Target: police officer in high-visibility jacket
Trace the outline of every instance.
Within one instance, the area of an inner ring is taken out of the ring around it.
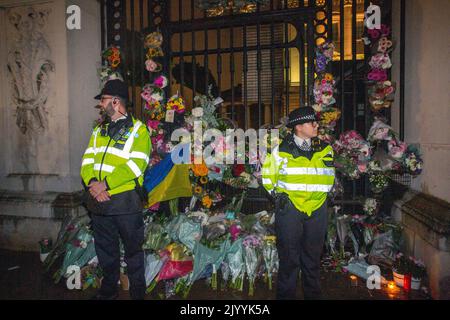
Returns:
[[[277,299],[295,299],[296,295],[297,281],[300,269],[303,289],[305,299],[320,299],[321,295],[319,271],[320,271],[320,260],[327,228],[327,194],[334,184],[335,170],[333,166],[333,151],[330,145],[318,139],[318,120],[312,107],[303,107],[292,111],[289,115],[288,127],[292,128],[292,132],[276,147],[267,156],[264,162],[262,171],[263,185],[267,191],[274,195],[276,207],[275,225],[279,260],[279,266],[277,288]]]
[[[147,127],[140,121],[135,119],[125,111],[128,98],[128,87],[122,80],[110,80],[105,85],[100,94],[94,98],[100,100],[99,106],[105,113],[109,120],[94,129],[87,148],[82,159],[81,174],[83,183],[89,191],[88,195],[87,206],[91,216],[97,256],[104,275],[101,287],[94,299],[116,299],[118,291],[117,284],[119,280],[120,270],[120,259],[119,236],[123,242],[127,267],[127,273],[130,284],[130,295],[132,299],[144,299],[146,285],[145,281],[144,254],[142,247],[144,236],[144,225],[142,211],[143,207],[141,189],[143,182],[144,172],[148,165],[151,148],[151,142]]]

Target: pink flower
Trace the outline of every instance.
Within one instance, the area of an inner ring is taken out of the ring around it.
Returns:
[[[145,61],[146,69],[150,72],[155,72],[158,68],[158,64],[151,59],[149,59]]]
[[[367,170],[367,165],[365,164],[359,164],[358,166],[358,170],[362,173],[366,172]]]
[[[388,145],[389,153],[393,158],[398,159],[402,158],[404,153],[405,152],[407,148],[406,143],[402,142],[401,141],[398,145],[394,142],[389,142]]]
[[[375,29],[369,29],[368,32],[369,36],[373,39],[378,39],[380,37],[381,33],[379,30]]]
[[[156,130],[158,129],[158,124],[159,126],[160,121],[154,120],[148,120],[147,125],[150,128]]]
[[[154,81],[154,85],[162,89],[167,86],[168,82],[168,81],[166,77],[161,75],[162,76],[157,77]]]
[[[373,70],[369,72],[368,77],[367,75],[368,80],[375,81],[386,81],[388,78],[386,69],[373,69]]]
[[[390,35],[390,27],[384,24],[382,24],[381,27],[381,36],[386,37]]]
[[[158,210],[160,206],[160,202],[158,202],[156,203],[150,207],[149,206],[149,210],[153,211],[157,211]]]
[[[232,225],[231,225],[229,230],[231,235],[232,241],[235,241],[239,235],[241,231],[241,227],[239,225],[235,224],[234,224]]]
[[[147,86],[146,86],[143,91],[142,90],[141,96],[144,100],[148,102],[152,101],[151,94],[152,96],[153,91],[151,87]]]

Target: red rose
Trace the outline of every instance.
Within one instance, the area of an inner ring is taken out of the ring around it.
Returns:
[[[242,164],[236,164],[233,166],[232,173],[234,177],[238,177],[242,174],[241,173],[245,171],[245,166]]]

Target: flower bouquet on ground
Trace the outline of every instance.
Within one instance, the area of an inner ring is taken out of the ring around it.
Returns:
[[[231,283],[229,287],[235,290],[243,291],[243,278],[245,274],[244,265],[242,243],[244,239],[240,238],[234,241],[226,255],[226,261],[229,267],[231,276]]]
[[[43,264],[46,272],[48,272],[53,264],[57,259],[61,255],[66,252],[68,243],[74,239],[81,228],[87,225],[89,221],[89,217],[86,215],[82,216],[73,218],[69,216],[65,218],[62,224],[55,243],[52,249],[49,253]]]
[[[81,269],[81,275],[82,289],[85,290],[89,288],[89,287],[96,288],[100,288],[101,286],[101,282],[103,278],[103,273],[102,269],[97,265],[99,264],[88,264],[88,265]]]
[[[168,234],[163,226],[157,223],[149,223],[146,233],[146,238],[142,248],[145,250],[150,250],[153,252],[157,252],[165,247],[170,243],[170,239]]]
[[[273,236],[265,236],[264,239],[262,247],[262,252],[266,270],[267,281],[269,290],[272,290],[272,274],[275,268],[275,265],[278,258],[276,246],[276,237],[272,235]]]
[[[78,232],[75,239],[71,242],[67,243],[66,252],[63,263],[61,267],[53,276],[55,283],[58,283],[63,276],[66,275],[67,268],[72,265],[76,265],[80,267],[84,266],[90,260],[96,256],[95,252],[93,239],[92,232],[87,226],[83,226]]]
[[[249,296],[254,296],[254,287],[256,276],[256,272],[259,264],[260,250],[262,245],[262,241],[258,236],[254,235],[250,235],[245,237],[243,241],[243,249],[244,257],[246,272],[248,277],[249,283]]]

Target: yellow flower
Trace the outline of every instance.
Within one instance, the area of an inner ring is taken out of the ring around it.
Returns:
[[[202,176],[200,179],[200,181],[202,184],[206,184],[208,182],[208,178],[206,176]]]
[[[332,81],[333,79],[333,78],[332,74],[328,73],[326,73],[324,77],[326,81]]]
[[[112,69],[113,68],[116,68],[120,63],[120,59],[118,58],[116,59],[114,59],[111,64]]]
[[[201,186],[196,186],[194,189],[194,193],[199,194],[201,193],[203,189],[202,188]]]
[[[197,176],[202,177],[207,175],[208,173],[208,169],[205,163],[201,163],[203,164],[195,164],[191,165],[191,168],[195,176]]]
[[[210,208],[212,204],[212,201],[210,197],[208,196],[204,196],[202,199],[202,203],[205,207]]]

